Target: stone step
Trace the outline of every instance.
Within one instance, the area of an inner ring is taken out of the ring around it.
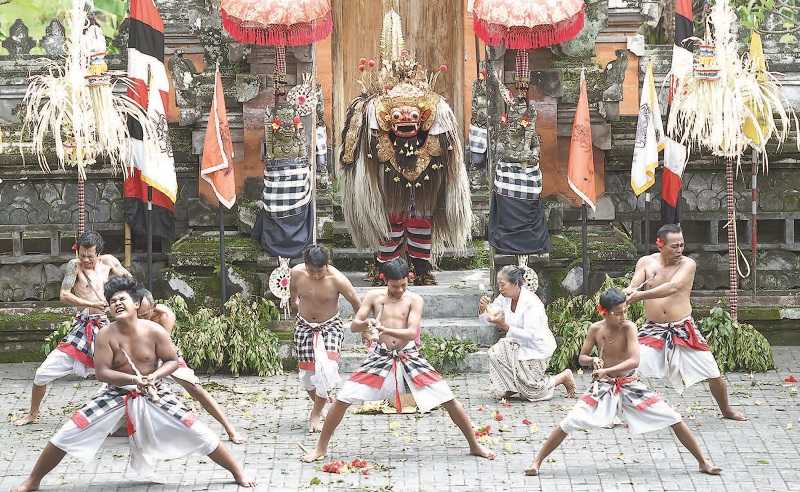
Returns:
[[[442,338],[455,338],[465,340],[471,340],[476,343],[479,347],[487,347],[496,343],[499,338],[499,334],[496,328],[485,323],[476,318],[449,318],[437,319],[424,319],[422,326],[423,333]],[[345,333],[344,343],[346,347],[356,346],[361,344],[361,334],[352,332],[346,328]]]
[[[488,373],[489,363],[487,350],[480,350],[467,356],[462,366],[456,369],[461,373]],[[340,373],[345,377],[355,371],[363,362],[367,355],[366,351],[342,351],[339,366]],[[440,370],[440,368],[435,369]]]
[[[423,322],[427,319],[442,318],[475,318],[481,292],[477,288],[471,287],[441,286],[413,286],[408,289],[418,294],[424,299]],[[342,316],[350,319],[353,315],[352,306],[344,299],[340,298],[339,306]],[[362,298],[368,291],[381,289],[381,287],[356,287],[357,294]]]
[[[332,264],[341,270],[357,270],[362,269],[375,262],[375,251],[363,250],[351,247],[340,247],[327,244],[331,249],[331,258]],[[468,247],[466,253],[457,255],[451,250],[445,250],[442,257],[438,261],[437,265],[439,269],[447,271],[460,270],[473,267],[477,263],[487,263],[479,258],[485,254],[488,248],[484,241],[477,241],[470,247]]]

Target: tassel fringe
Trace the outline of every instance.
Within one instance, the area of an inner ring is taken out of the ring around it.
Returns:
[[[475,16],[473,24],[475,34],[488,45],[495,46],[502,44],[509,49],[532,49],[550,46],[568,41],[576,37],[583,28],[585,16],[584,8],[571,17],[552,25],[543,25],[532,27],[513,26],[511,27],[490,23]]]
[[[333,22],[330,10],[324,17],[310,22],[293,24],[288,26],[276,24],[270,25],[249,25],[239,19],[228,14],[225,10],[221,8],[220,12],[224,28],[231,36],[235,40],[240,43],[262,45],[293,46],[307,45],[324,39],[331,34],[333,27]]]

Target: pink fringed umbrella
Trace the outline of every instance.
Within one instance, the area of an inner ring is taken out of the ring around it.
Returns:
[[[518,82],[527,86],[528,72],[528,61],[527,50],[550,46],[571,40],[579,34],[584,25],[584,0],[475,0],[473,7],[473,25],[476,36],[491,46],[503,45],[507,48],[516,49],[516,73]]]
[[[333,25],[330,0],[221,0],[220,10],[224,27],[236,41],[249,44],[284,46],[296,46],[314,43],[323,39],[330,35]]]
[[[533,49],[561,43],[574,38],[584,26],[584,0],[475,0],[473,8],[474,30],[477,36],[489,45],[494,46],[502,44],[511,49]]]

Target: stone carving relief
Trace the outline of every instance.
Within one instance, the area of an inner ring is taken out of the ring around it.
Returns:
[[[65,50],[64,46],[65,42],[65,28],[57,19],[52,19],[45,29],[45,35],[39,40],[39,45],[44,51],[47,56],[52,57],[59,57],[65,55]]]
[[[29,29],[21,19],[16,19],[10,29],[8,37],[2,42],[2,46],[8,50],[10,58],[18,58],[29,53],[32,48],[36,45],[36,41],[29,36]]]
[[[198,72],[192,61],[184,56],[183,50],[177,49],[173,55],[169,59],[167,64],[174,84],[176,97],[176,104],[179,108],[180,116],[179,125],[184,126],[192,125],[199,119],[202,113],[197,95],[200,84],[197,77]]]

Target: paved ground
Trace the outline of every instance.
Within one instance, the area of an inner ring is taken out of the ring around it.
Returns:
[[[248,437],[247,444],[232,447],[233,452],[259,480],[258,490],[280,491],[300,489],[382,491],[451,490],[462,491],[509,490],[588,491],[637,490],[704,491],[800,490],[800,403],[795,385],[783,384],[788,373],[800,377],[800,349],[785,347],[776,349],[777,371],[757,375],[729,374],[733,400],[752,420],[742,423],[721,420],[705,385],[697,385],[681,397],[670,390],[664,390],[667,399],[680,411],[714,461],[725,470],[720,478],[697,474],[695,462],[668,430],[639,437],[630,436],[623,427],[580,434],[566,441],[543,468],[541,477],[524,477],[522,471],[551,428],[561,419],[574,402],[559,396],[549,403],[514,403],[503,408],[486,395],[487,375],[476,374],[448,378],[476,425],[492,424],[491,445],[499,454],[493,463],[468,456],[464,440],[441,409],[426,415],[348,415],[334,439],[331,459],[365,459],[373,464],[368,476],[352,473],[337,475],[321,472],[321,464],[301,464],[298,442],[310,448],[316,440],[304,432],[308,401],[299,393],[294,374],[270,378],[203,378],[209,388]],[[16,429],[10,422],[28,403],[33,364],[0,365],[0,410],[6,417],[0,426],[0,490],[7,490],[21,481],[51,434],[97,387],[96,381],[61,381],[54,385],[46,400],[44,414],[36,425]],[[102,450],[95,462],[84,466],[68,457],[43,483],[44,489],[108,491],[235,490],[226,473],[205,458],[195,456],[160,464],[163,484],[130,483],[124,479],[128,455],[124,440],[116,439]],[[500,423],[492,418],[496,409],[505,417]],[[521,423],[527,417],[534,425]]]

